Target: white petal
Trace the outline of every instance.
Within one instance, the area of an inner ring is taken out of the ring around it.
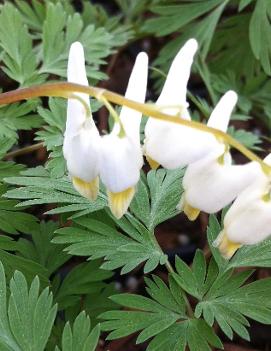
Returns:
[[[191,128],[164,121],[161,121],[150,118],[146,123],[145,132],[145,143],[144,148],[146,156],[160,164],[165,168],[172,169],[185,166],[203,157],[215,148],[219,144],[213,135]],[[156,103],[158,106],[165,106],[164,112],[174,115],[178,114],[179,110],[177,107],[168,108],[168,106],[182,106],[180,117],[190,119],[187,109],[186,96],[186,87],[194,55],[197,49],[197,43],[193,38],[184,45],[175,58],[172,64],[162,91]]]
[[[148,67],[148,57],[146,53],[140,52],[137,57],[131,74],[129,80],[128,86],[126,92],[125,97],[132,100],[143,103],[145,102],[146,91],[147,87]],[[129,138],[133,140],[133,142],[139,144],[140,142],[140,125],[141,121],[142,113],[124,106],[121,110],[120,114],[120,118],[123,124],[125,131]],[[115,125],[113,133],[118,135],[119,126]]]
[[[239,202],[237,207],[236,203],[230,208],[225,217],[224,221],[225,231],[228,237],[231,241],[249,245],[258,243],[267,238],[271,233],[271,201],[264,201],[262,198],[262,193],[255,191],[249,197],[250,202],[245,201],[241,203]]]
[[[88,86],[88,80],[86,75],[85,64],[84,48],[80,42],[75,42],[71,45],[69,53],[68,66],[67,73],[68,81],[71,82],[80,84]]]
[[[187,84],[190,74],[191,67],[193,60],[194,55],[197,50],[198,46],[197,41],[193,39],[188,40],[175,57],[172,63],[165,82],[161,93],[156,103],[159,106],[187,106],[186,97],[187,88]],[[178,114],[179,110],[175,107],[171,108],[167,108],[163,109],[164,112],[170,114],[174,115]],[[181,115],[182,118],[189,117]]]
[[[267,164],[271,165],[271,153],[265,157],[264,160]]]
[[[157,121],[156,125],[151,128],[145,129],[145,142],[144,149],[146,155],[163,166],[168,169],[175,169],[179,167],[183,167],[202,158],[215,149],[223,150],[223,145],[218,143],[215,137],[209,133],[202,132],[191,128],[163,121]]]
[[[218,129],[222,131],[226,132],[232,112],[237,102],[238,97],[236,93],[233,91],[229,91],[225,94],[224,94],[215,107],[208,121],[208,126]]]
[[[231,165],[230,158],[226,163],[222,164],[217,161],[217,155],[210,155],[205,158],[189,165],[186,171],[183,181],[183,185],[185,192],[185,201],[191,206],[207,213],[214,213],[222,209],[235,199],[249,184],[251,184],[257,175],[261,173],[261,169],[257,163],[252,162],[245,165]]]
[[[88,82],[85,68],[85,64],[84,51],[83,47],[80,42],[76,42],[71,45],[69,54],[67,74],[68,81],[70,82],[88,86]],[[85,108],[82,103],[77,100],[73,99],[68,99],[67,114],[66,128],[65,135],[75,135],[81,127],[85,121],[87,117]],[[89,97],[87,94],[80,93],[76,93],[80,98],[84,100],[88,107],[90,108]]]
[[[90,126],[87,128],[83,128],[80,133],[75,136],[65,138],[65,143],[63,148],[64,152],[64,156],[67,162],[67,167],[69,172],[72,177],[76,177],[86,182],[90,182],[99,175],[99,162],[100,146],[101,138],[96,128]]]
[[[140,170],[143,164],[141,149],[128,138],[127,137],[121,138],[110,133],[102,138],[101,158],[100,167],[100,178],[109,191],[115,193],[121,192],[136,185],[140,176]]]

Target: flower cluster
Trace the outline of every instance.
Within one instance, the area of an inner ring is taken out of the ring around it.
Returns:
[[[100,136],[91,114],[88,94],[77,94],[78,100],[68,99],[67,120],[63,149],[69,173],[74,186],[80,194],[92,200],[96,199],[99,187],[99,177],[107,190],[108,202],[112,212],[118,219],[126,212],[135,193],[143,161],[143,152],[152,169],[161,166],[167,169],[174,169],[187,166],[183,181],[184,192],[179,206],[190,220],[195,220],[200,212],[215,213],[233,202],[224,219],[224,228],[215,242],[225,257],[231,257],[239,247],[245,244],[254,244],[266,238],[270,233],[271,216],[270,179],[257,162],[252,162],[242,165],[233,164],[228,145],[211,133],[167,121],[148,118],[145,129],[145,141],[142,149],[140,143],[139,133],[141,118],[141,113],[127,107],[123,107],[119,116],[114,114],[114,127],[109,135]],[[180,50],[173,61],[161,93],[156,103],[157,108],[168,115],[177,116],[181,119],[191,120],[186,99],[187,85],[194,56],[198,46],[196,40],[190,39]],[[138,102],[144,102],[147,83],[148,59],[146,53],[140,53],[137,58],[131,75],[125,97]],[[233,91],[228,91],[219,101],[210,116],[207,126],[226,132],[231,114],[237,102],[237,94]],[[81,43],[75,42],[70,49],[68,68],[68,81],[88,86],[85,68],[84,53]]]
[[[141,152],[139,131],[142,113],[123,107],[110,134],[101,137],[92,117],[88,94],[77,94],[80,100],[73,99],[68,100],[66,129],[64,137],[63,152],[74,187],[80,194],[92,200],[96,199],[99,188],[99,177],[107,189],[109,205],[113,214],[119,219],[126,212],[135,192],[135,188],[140,176],[140,170],[143,164],[143,157]],[[148,59],[146,53],[140,53],[137,58],[131,75],[125,97],[144,103],[147,83]],[[74,42],[70,49],[68,65],[68,81],[84,85],[88,85],[86,73],[83,46],[78,42]]]

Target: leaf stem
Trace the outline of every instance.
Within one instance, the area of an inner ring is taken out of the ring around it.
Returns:
[[[44,96],[51,96],[67,98],[75,98],[75,93],[85,93],[99,100],[103,97],[109,101],[116,104],[126,106],[141,112],[145,115],[156,119],[175,123],[206,132],[214,135],[218,139],[240,151],[243,154],[250,160],[258,162],[262,168],[263,172],[269,175],[271,172],[271,167],[255,154],[228,134],[199,122],[187,120],[181,118],[177,116],[172,116],[162,112],[158,107],[153,104],[143,104],[126,98],[118,94],[105,89],[89,86],[85,86],[73,83],[63,82],[58,83],[53,83],[35,86],[28,88],[23,88],[0,94],[0,105],[6,104],[26,99]]]
[[[9,152],[4,156],[4,159],[9,159],[7,158],[15,157],[29,153],[30,153],[39,149],[43,147],[44,145],[44,143],[42,142],[21,148],[20,149]]]

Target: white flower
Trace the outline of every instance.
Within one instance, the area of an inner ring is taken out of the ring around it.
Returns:
[[[136,185],[140,177],[140,170],[143,164],[143,158],[140,143],[140,131],[141,113],[127,107],[123,107],[120,114],[120,120],[125,133],[122,135],[120,134],[121,128],[120,124],[116,122],[111,134],[102,137],[100,171],[100,177],[107,189],[109,205],[113,214],[119,218],[126,212],[134,195]],[[140,53],[137,57],[133,70],[130,77],[127,90],[125,96],[129,99],[139,102],[145,102],[145,97],[147,84],[148,62],[148,56],[144,53]]]
[[[261,174],[256,177],[255,181],[244,190],[236,199],[224,217],[224,228],[218,237],[214,244],[220,248],[220,250],[225,257],[230,258],[240,246],[257,244],[267,238],[271,233],[271,181],[270,176],[268,176],[262,172]],[[271,162],[270,155],[265,161],[270,164]]]
[[[89,96],[86,94],[76,93],[79,98],[85,103],[83,103],[75,99],[68,99],[66,127],[63,146],[63,153],[67,163],[67,169],[72,178],[73,185],[80,194],[92,200],[96,199],[99,187],[99,180],[98,176],[99,172],[100,136],[91,115]],[[88,85],[85,67],[84,51],[82,46],[79,42],[75,42],[71,46],[69,54],[68,67],[67,71],[68,81],[84,85]]]
[[[196,219],[200,211],[208,213],[214,213],[219,211],[233,201],[241,191],[249,185],[261,171],[260,166],[255,161],[244,165],[232,165],[232,159],[230,153],[225,145],[217,140],[212,152],[200,160],[193,163],[188,166],[183,179],[183,183],[184,193],[182,197],[181,205],[184,211],[190,220]],[[233,91],[229,91],[221,98],[211,115],[207,125],[222,131],[226,131],[231,113],[237,101],[237,95]]]
[[[216,140],[212,134],[196,130],[192,128],[169,122],[149,118],[145,128],[145,154],[152,168],[157,168],[160,164],[167,169],[173,169],[185,166],[199,159],[208,154]],[[167,76],[164,86],[156,104],[164,112],[185,119],[190,120],[186,98],[187,84],[194,55],[197,49],[197,43],[195,39],[190,39],[181,49],[173,61]]]
[[[103,137],[100,136],[91,115],[89,99],[87,94],[76,93],[80,100],[68,99],[66,130],[64,136],[63,153],[67,163],[67,167],[75,188],[84,196],[90,199],[96,199],[99,186],[99,176],[106,187],[108,195],[109,205],[113,214],[119,219],[126,212],[135,192],[135,188],[140,176],[140,170],[143,164],[143,160],[140,142],[140,131],[141,113],[127,107],[123,107],[120,114],[120,123],[116,123],[111,133]],[[140,53],[137,58],[130,78],[125,97],[140,102],[144,102],[147,84],[148,58],[145,53]],[[77,42],[71,45],[68,64],[68,81],[84,85],[88,85],[85,67],[84,51],[81,43]]]

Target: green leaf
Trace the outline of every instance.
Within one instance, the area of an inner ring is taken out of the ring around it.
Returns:
[[[222,270],[222,272],[227,269],[228,264],[228,260],[224,259],[222,255],[220,253],[217,247],[214,246],[213,243],[222,229],[215,215],[210,215],[209,217],[209,221],[207,231],[207,238],[210,249],[218,267],[221,272]]]
[[[268,239],[256,245],[250,245],[244,246],[238,250],[234,257],[230,260],[229,265],[230,268],[241,267],[254,267],[252,266],[261,267],[271,267],[271,239]]]
[[[184,173],[184,169],[170,170],[158,169],[160,170],[148,172],[147,181],[145,180],[143,174],[138,186],[138,190],[131,204],[130,209],[135,215],[138,218],[142,221],[149,230],[153,230],[158,224],[174,216],[178,213],[176,207],[179,201],[183,190],[181,184],[182,178]]]
[[[205,60],[209,51],[216,27],[225,7],[229,0],[219,0],[220,5],[214,9],[211,13],[200,21],[190,24],[187,28],[185,34],[185,38],[181,39],[187,39],[193,37],[197,39],[200,45],[199,54],[203,60]]]
[[[201,319],[190,319],[192,320],[176,323],[170,327],[166,330],[159,334],[155,336],[148,346],[146,351],[166,351],[170,350],[175,351],[185,351],[188,345],[190,351],[199,351],[197,350],[211,351],[210,345],[223,350],[223,346],[221,342],[210,327]]]
[[[240,0],[239,4],[238,11],[241,11],[247,7],[253,0]]]
[[[35,139],[43,142],[49,152],[50,150],[49,160],[46,165],[46,167],[54,178],[58,178],[63,177],[66,172],[66,163],[63,156],[62,149],[66,118],[66,106],[67,104],[65,100],[56,98],[49,98],[49,110],[42,107],[38,107],[38,112],[46,124],[43,128],[43,130],[37,132],[36,135],[37,135]]]
[[[73,324],[72,329],[69,323],[66,323],[63,331],[62,340],[62,351],[95,351],[99,340],[100,330],[100,326],[98,325],[93,329],[91,331],[91,324],[89,318],[83,310],[78,316]]]
[[[0,161],[0,181],[2,182],[4,178],[8,177],[17,176],[21,173],[20,172],[26,167],[24,165],[15,163],[11,161]]]
[[[19,202],[15,200],[9,200],[1,197],[7,190],[7,185],[0,185],[0,229],[5,232],[11,234],[19,234],[19,232],[27,234],[33,232],[31,231],[37,228],[37,218],[32,215],[22,211],[15,207]]]
[[[243,13],[245,14],[233,15],[222,20],[215,33],[211,48],[212,56],[209,65],[212,72],[222,75],[231,72],[236,83],[231,82],[230,86],[224,88],[220,93],[224,93],[228,89],[235,89],[241,97],[241,101],[248,97],[247,94],[242,92],[244,85],[244,83],[236,90],[236,84],[240,85],[240,80],[245,76],[249,82],[258,71],[259,65],[256,60],[251,49],[248,35],[250,19],[250,13]],[[213,76],[212,82],[217,85],[217,79]],[[242,56],[242,60],[235,59]],[[231,54],[235,51],[235,55]]]
[[[155,17],[148,20],[143,27],[143,30],[149,32],[157,34],[155,35],[163,36],[178,30],[188,23],[197,18],[203,15],[221,3],[221,0],[206,0],[208,1],[179,5],[171,5],[167,4],[162,6],[155,6],[151,8],[154,13],[160,15],[159,17]]]
[[[10,3],[6,2],[4,6],[1,8],[0,21],[0,45],[4,51],[3,60],[5,65],[2,69],[9,77],[18,82],[22,86],[26,86],[35,83],[39,83],[40,79],[37,72],[37,62],[34,51],[32,48],[32,40],[27,28],[23,23],[22,18],[18,10]]]
[[[160,278],[153,276],[153,280],[146,279],[148,293],[152,299],[138,295],[130,294],[125,294],[115,295],[111,297],[113,301],[129,309],[122,311],[109,311],[102,314],[99,318],[106,319],[101,324],[102,331],[110,331],[108,339],[114,339],[126,336],[133,333],[141,331],[137,339],[137,343],[141,343],[148,339],[153,338],[147,347],[147,351],[165,351],[169,350],[179,351],[184,351],[188,345],[191,351],[203,350],[210,351],[211,349],[209,345],[219,348],[223,347],[219,339],[205,321],[201,319],[188,319],[185,315],[185,304],[183,298],[180,299],[180,291],[173,279],[171,280],[169,289],[166,285]]]
[[[147,290],[152,299],[137,295],[131,294],[125,294],[115,295],[111,297],[114,302],[129,308],[135,309],[138,311],[109,311],[102,314],[100,318],[108,320],[100,324],[103,331],[111,331],[107,339],[113,339],[125,336],[138,331],[142,330],[137,339],[137,343],[140,343],[166,330],[176,322],[177,320],[186,318],[184,312],[184,306],[183,301],[175,298],[175,292],[172,294],[172,290],[165,285],[160,278],[154,276],[154,281],[147,279]]]
[[[187,265],[187,264],[178,257],[176,257],[175,264],[177,272],[178,273],[172,273],[172,275],[175,281],[186,291],[191,295],[197,298],[200,298],[199,286],[197,281],[195,275]]]
[[[163,254],[153,238],[153,233],[148,231],[145,227],[132,216],[128,214],[120,220],[116,220],[117,225],[125,234],[121,234],[112,223],[109,225],[99,220],[96,220],[86,216],[74,219],[75,223],[81,226],[66,227],[56,231],[57,235],[53,240],[54,243],[67,244],[71,244],[64,250],[73,255],[88,256],[92,259],[104,257],[106,261],[102,264],[101,268],[112,270],[123,266],[121,273],[127,273],[143,262],[147,261],[144,268],[144,272],[152,271],[158,264],[165,264],[166,259],[166,255]],[[103,218],[107,218],[104,212]]]
[[[48,151],[49,150],[53,150],[57,146],[62,146],[63,142],[63,137],[65,128],[66,116],[66,109],[67,103],[65,100],[58,98],[49,98],[49,109],[46,109],[40,106],[38,108],[38,112],[44,121],[49,126],[45,126],[43,131],[38,132],[36,135],[40,137],[35,140],[43,141]]]
[[[216,278],[218,271],[211,260],[207,271],[206,261],[202,251],[198,249],[194,257],[193,263],[191,268],[183,261],[178,257],[176,257],[175,264],[177,273],[170,273],[179,286],[183,289],[189,294],[200,300],[204,295],[209,288],[212,282]]]
[[[6,280],[4,268],[1,262],[0,263],[0,317],[0,345],[2,349],[3,347],[3,351],[21,351],[21,350],[15,338],[12,333],[9,322],[7,311],[8,306],[7,305],[7,297]]]
[[[211,351],[210,345],[220,349],[223,349],[223,345],[212,329],[202,320],[200,319],[192,319],[189,323],[189,327],[187,331],[187,342],[190,350],[193,351],[199,350],[204,351]]]
[[[118,309],[119,309],[119,306],[112,301],[109,297],[117,293],[117,290],[113,281],[112,283],[108,284],[97,291],[92,293],[87,293],[89,294],[85,297],[84,304],[84,308],[89,315],[91,316],[93,323],[97,324],[97,318],[100,314],[109,310]]]
[[[69,179],[66,177],[56,179],[52,179],[49,172],[42,167],[38,167],[33,169],[29,169],[21,173],[21,177],[12,177],[4,179],[8,183],[21,186],[22,187],[9,190],[5,195],[6,197],[25,200],[21,202],[18,206],[24,206],[42,204],[59,204],[60,206],[46,212],[48,214],[54,214],[72,212],[77,212],[77,216],[97,211],[106,206],[106,200],[103,194],[100,194],[95,202],[92,202],[80,195],[73,187]]]
[[[260,280],[249,284],[243,285],[253,271],[244,271],[233,275],[231,270],[216,277],[202,301],[197,304],[195,311],[195,316],[200,317],[202,313],[207,323],[212,326],[215,320],[226,335],[231,339],[233,338],[233,331],[243,338],[249,341],[249,336],[247,328],[249,324],[245,316],[257,321],[268,324],[271,324],[270,312],[271,306],[267,291],[270,288],[271,280],[267,279]]]
[[[11,295],[10,296],[8,312],[11,329],[17,342],[22,350],[29,350],[35,349],[40,350],[44,349],[50,334],[57,310],[56,305],[52,306],[52,295],[47,287],[39,296],[39,279],[36,277],[33,281],[28,291],[26,280],[23,275],[23,274],[17,271],[11,281],[10,286]]]
[[[10,293],[9,302],[7,300],[5,274],[2,263],[0,265],[0,282],[1,286],[0,305],[0,338],[1,350],[6,351],[23,351],[40,350],[44,350],[49,337],[56,314],[56,305],[52,306],[52,296],[47,287],[39,294],[40,286],[39,280],[36,276],[29,289],[25,278],[21,272],[16,271],[10,283]]]
[[[48,272],[44,267],[37,263],[33,261],[20,256],[9,253],[3,250],[0,250],[0,260],[5,268],[6,276],[11,277],[16,270],[20,270],[24,275],[28,282],[31,282],[37,274],[40,280],[43,285],[48,285]],[[15,248],[16,250],[16,245]]]
[[[42,40],[42,49],[43,63],[39,71],[41,73],[49,73],[58,75],[66,78],[66,71],[68,52],[70,45],[75,41],[80,41],[83,45],[85,49],[85,54],[87,65],[88,76],[97,79],[105,78],[105,75],[98,71],[99,65],[105,63],[102,59],[110,54],[114,45],[113,37],[103,28],[96,28],[91,24],[84,28],[84,24],[79,13],[68,13],[64,8],[64,6],[60,1],[55,4],[49,2],[47,6],[46,17],[43,23]]]
[[[41,31],[43,22],[46,14],[46,9],[43,3],[42,3],[38,0],[32,0],[30,4],[26,2],[23,2],[19,0],[15,0],[15,1],[17,8],[20,12],[25,23],[32,29],[37,31]]]
[[[269,0],[257,0],[254,11],[251,17],[249,29],[249,37],[252,50],[257,60],[260,60],[262,66],[266,74],[269,75],[271,74],[271,67],[270,63],[271,57],[271,30],[270,15],[271,9]]]
[[[228,128],[228,134],[229,134],[242,144],[248,148],[254,150],[262,150],[260,146],[258,145],[262,143],[262,141],[259,136],[259,135],[252,133],[252,132],[241,129],[236,129],[232,126]]]
[[[37,101],[34,100],[19,104],[19,103],[12,104],[5,106],[0,106],[0,118],[1,122],[0,129],[0,137],[6,137],[14,139],[14,143],[18,138],[17,134],[18,130],[31,130],[32,128],[36,128],[41,125],[41,121],[37,114],[33,112],[37,106]]]
[[[82,263],[78,265],[73,269],[69,272],[55,293],[55,299],[59,304],[59,309],[61,310],[77,303],[81,299],[82,295],[91,294],[99,292],[107,285],[102,281],[109,278],[112,276],[112,272],[100,269],[99,267],[101,263],[100,261],[90,261],[92,262]]]
[[[57,223],[50,221],[46,222],[41,222],[36,229],[31,231],[31,240],[24,238],[20,238],[17,242],[16,250],[25,258],[33,261],[38,263],[47,269],[48,277],[54,272],[68,260],[70,259],[70,256],[63,252],[64,246],[52,244],[51,241],[54,235],[54,232],[58,227]]]

